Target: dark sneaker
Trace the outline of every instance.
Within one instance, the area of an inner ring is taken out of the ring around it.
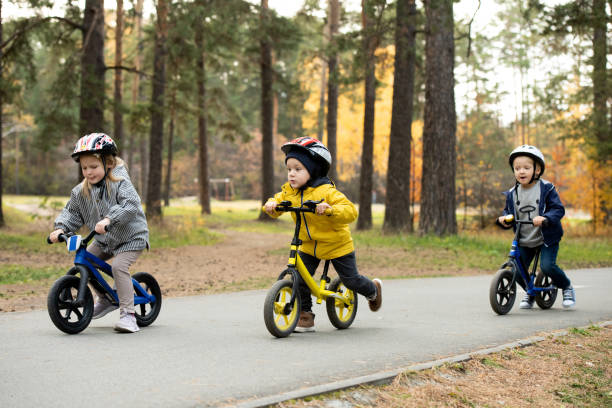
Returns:
[[[380,308],[382,304],[382,281],[376,278],[372,280],[376,287],[376,293],[374,297],[372,299],[368,298],[369,306],[370,310],[374,312],[378,311]]]
[[[298,333],[311,332],[315,331],[314,324],[314,320],[315,314],[311,312],[301,312],[298,323],[294,331]]]
[[[575,303],[575,292],[572,286],[569,287],[563,290],[563,300],[562,304],[564,308],[574,307]]]
[[[534,296],[527,294],[526,293],[520,304],[520,309],[531,309],[533,306],[535,300],[535,296]]]
[[[95,303],[93,313],[92,319],[97,319],[102,317],[114,310],[118,309],[118,305],[114,305],[108,300],[104,298],[100,298],[98,302]]]

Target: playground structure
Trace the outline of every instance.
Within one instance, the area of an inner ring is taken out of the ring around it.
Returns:
[[[217,179],[210,179],[210,183],[212,190],[212,195],[216,200],[229,201],[233,200],[235,195],[234,188],[231,178],[219,178]]]

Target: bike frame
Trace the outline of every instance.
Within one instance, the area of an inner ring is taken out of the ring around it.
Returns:
[[[533,224],[533,221],[520,221],[514,221],[517,225],[517,226],[511,249],[509,253],[509,262],[505,263],[502,267],[511,266],[514,272],[513,280],[516,280],[517,270],[526,285],[527,295],[534,296],[539,292],[553,290],[557,290],[556,286],[553,285],[545,287],[539,287],[535,286],[535,282],[536,272],[540,254],[540,250],[538,250],[534,258],[531,274],[528,272],[523,264],[520,252],[519,244],[520,228],[522,224]]]
[[[307,201],[300,207],[290,207],[290,203],[283,202],[277,207],[277,211],[292,212],[296,213],[296,222],[293,239],[291,243],[288,263],[287,268],[279,275],[278,280],[283,279],[287,274],[291,274],[293,281],[292,296],[290,302],[286,304],[284,313],[288,315],[291,311],[298,291],[299,280],[298,276],[301,277],[315,297],[318,304],[329,297],[333,297],[346,302],[347,299],[335,292],[324,289],[329,280],[327,276],[330,261],[326,259],[323,273],[318,284],[308,270],[299,256],[298,250],[302,243],[301,239],[299,239],[299,233],[301,226],[301,213],[314,213],[318,202],[312,201]]]
[[[117,291],[111,288],[101,274],[100,271],[114,279],[112,273],[112,266],[86,250],[87,243],[91,240],[95,233],[93,230],[81,243],[79,247],[76,251],[74,262],[75,267],[67,272],[68,275],[73,275],[80,274],[80,280],[79,291],[76,302],[80,305],[84,304],[85,291],[85,287],[89,281],[98,290],[109,295],[115,303],[119,303]],[[142,287],[139,282],[132,278],[133,285],[136,290],[134,297],[134,305],[151,303],[156,301],[155,296],[146,292]]]

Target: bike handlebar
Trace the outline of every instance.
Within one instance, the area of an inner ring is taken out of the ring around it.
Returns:
[[[69,232],[69,233],[61,234],[58,235],[58,242],[66,242],[68,238],[76,234]],[[94,229],[81,241],[83,245],[86,245],[93,237],[96,233],[95,229]],[[50,236],[49,235],[46,239],[46,240],[48,244],[52,244],[54,243],[50,240]],[[106,224],[104,228],[107,233],[110,227]]]
[[[522,220],[515,220],[513,215],[507,215],[504,220],[507,225],[518,224],[529,224],[533,225],[533,221],[531,220],[526,220],[528,221]],[[546,217],[545,219],[542,223],[543,226],[547,226],[549,223],[549,221]]]
[[[276,206],[275,210],[279,212],[284,212],[307,213],[316,213],[316,205],[324,201],[323,199],[318,201],[310,200],[304,201],[300,207],[292,207],[290,201],[283,201]],[[324,213],[328,215],[331,214],[331,209],[327,208]]]

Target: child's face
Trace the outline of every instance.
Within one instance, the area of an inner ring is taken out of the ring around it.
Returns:
[[[534,165],[534,160],[529,157],[525,156],[519,156],[515,158],[513,164],[514,174],[516,179],[521,185],[525,186],[529,186],[533,177],[534,173],[539,174],[539,165]]]
[[[102,162],[100,159],[92,155],[82,155],[79,159],[82,171],[83,177],[88,180],[89,184],[95,184],[102,180],[105,174]]]
[[[310,178],[310,174],[304,165],[298,160],[294,158],[289,158],[286,163],[288,174],[288,180],[292,188],[296,189],[300,188],[306,184]]]

